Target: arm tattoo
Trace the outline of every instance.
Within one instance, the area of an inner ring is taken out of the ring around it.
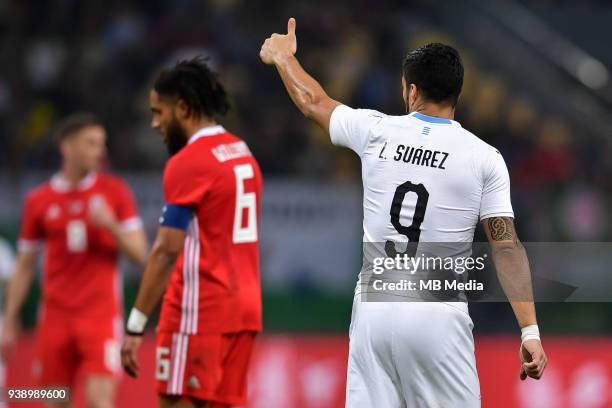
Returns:
[[[490,231],[491,237],[493,241],[502,241],[511,240],[516,242],[516,236],[514,232],[513,222],[511,218],[505,217],[495,217],[487,219],[487,223]]]

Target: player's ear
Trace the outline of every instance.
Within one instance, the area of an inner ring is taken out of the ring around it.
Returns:
[[[190,114],[190,110],[188,106],[183,99],[178,99],[175,106],[175,113],[177,117],[183,120],[188,119],[188,118]]]
[[[58,143],[58,147],[59,151],[62,156],[62,157],[66,157],[70,154],[71,148],[71,142],[70,138],[65,138]]]
[[[408,97],[408,107],[413,106],[416,102],[419,96],[419,91],[415,84],[411,83],[409,86]]]

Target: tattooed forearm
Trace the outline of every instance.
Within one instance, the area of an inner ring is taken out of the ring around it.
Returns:
[[[517,241],[512,219],[508,217],[495,217],[487,219],[487,224],[493,241],[504,241],[511,240],[516,242]]]
[[[484,219],[482,223],[491,246],[491,253],[498,279],[505,293],[511,304],[520,327],[537,323],[533,299],[533,293],[529,263],[525,249],[518,239],[514,226],[513,217],[493,217]]]

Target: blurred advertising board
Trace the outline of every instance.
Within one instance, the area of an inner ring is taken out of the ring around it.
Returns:
[[[482,336],[476,338],[477,362],[481,384],[482,408],[612,408],[612,338],[544,338],[545,346],[550,360],[544,376],[540,381],[530,380],[523,382],[519,381],[518,351],[519,341],[517,336]],[[249,408],[339,408],[344,406],[344,394],[348,341],[345,336],[323,335],[264,335],[259,338],[251,366]],[[121,380],[117,407],[142,406],[156,406],[154,387],[154,347],[153,336],[148,336],[140,353],[141,375],[136,381],[125,376]],[[32,385],[31,372],[34,342],[31,334],[20,341],[18,353],[8,370],[8,385],[19,386]],[[79,387],[74,393],[77,408],[84,407],[82,391]],[[41,407],[36,404],[20,403],[14,407]]]

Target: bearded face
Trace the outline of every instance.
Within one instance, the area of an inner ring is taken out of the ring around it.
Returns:
[[[179,152],[183,147],[187,144],[188,136],[184,130],[181,126],[178,120],[174,114],[172,117],[166,128],[165,142],[170,156],[172,156]]]

